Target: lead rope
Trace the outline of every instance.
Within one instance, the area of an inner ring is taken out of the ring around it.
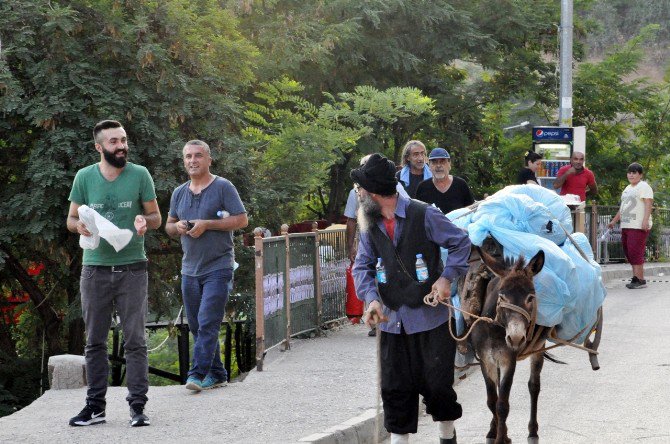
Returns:
[[[482,321],[493,324],[500,325],[497,320],[471,313],[454,306],[450,302],[437,300],[437,293],[434,291],[424,297],[424,303],[431,306],[435,307],[440,303],[450,308],[449,325],[450,334],[455,341],[460,342],[465,341],[471,333],[474,327],[478,322]],[[521,361],[533,354],[547,351],[560,346],[569,346],[586,351],[597,355],[598,351],[586,347],[572,342],[576,339],[590,327],[594,328],[588,324],[581,331],[568,341],[558,338],[555,334],[555,326],[549,330],[548,336],[555,344],[548,347],[544,347],[536,350],[532,350],[542,333],[547,327],[544,326],[536,332],[532,340],[526,348],[517,356],[517,360]],[[470,326],[466,334],[460,337],[455,336],[452,331],[452,309],[457,310],[476,319]],[[538,302],[536,299],[533,304],[533,311],[530,315],[524,310],[519,307],[503,302],[498,303],[500,307],[511,309],[521,314],[528,319],[530,323],[527,336],[529,337],[536,325],[537,311]]]
[[[479,316],[457,307],[446,301],[439,301],[437,291],[433,291],[424,297],[424,302],[425,304],[436,308],[438,304],[442,304],[446,306],[450,309],[449,322],[449,327],[450,334],[455,341],[462,342],[466,340],[471,333],[474,327],[478,322],[483,321],[488,323],[495,324],[495,320],[488,317]],[[470,326],[467,333],[460,337],[454,336],[452,329],[452,309],[457,310],[475,319],[475,320]]]

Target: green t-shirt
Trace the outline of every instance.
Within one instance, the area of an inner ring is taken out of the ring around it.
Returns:
[[[134,219],[139,214],[143,214],[143,208],[142,203],[154,200],[156,196],[153,180],[146,168],[129,162],[118,177],[113,181],[109,181],[103,177],[98,164],[94,164],[77,171],[69,198],[70,201],[80,205],[86,205],[95,210],[101,215],[120,228],[130,229],[134,234],[128,245],[117,253],[107,241],[101,238],[98,248],[91,250],[83,250],[83,265],[121,265],[145,261],[144,236],[138,236],[134,227]]]

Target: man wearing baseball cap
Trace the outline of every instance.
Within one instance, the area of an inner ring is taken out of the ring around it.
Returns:
[[[416,198],[429,204],[435,204],[445,214],[457,209],[471,205],[475,201],[471,190],[466,182],[462,178],[455,176],[449,174],[451,169],[451,157],[446,149],[437,147],[430,152],[429,159],[429,167],[433,177],[420,183],[417,189]]]
[[[451,282],[466,272],[471,245],[467,234],[451,223],[441,211],[427,204],[398,195],[396,189],[395,164],[380,154],[373,154],[366,163],[350,173],[358,192],[359,206],[357,221],[360,229],[359,244],[353,270],[357,296],[369,304],[364,317],[367,325],[378,325],[380,330],[381,382],[385,427],[391,434],[391,443],[407,443],[409,434],[417,432],[419,395],[423,395],[427,411],[439,425],[441,444],[456,444],[454,421],[462,416],[462,410],[453,387],[455,343],[449,332],[449,310],[445,305],[429,306],[423,303],[424,296],[433,292],[440,301],[450,297]],[[428,270],[428,276],[417,277],[417,255],[422,255]],[[376,281],[376,267],[378,263],[385,268],[386,278]],[[440,257],[440,246],[449,250],[448,258],[443,267]]]

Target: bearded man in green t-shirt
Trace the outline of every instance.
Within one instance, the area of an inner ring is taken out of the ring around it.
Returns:
[[[87,337],[85,351],[86,373],[88,385],[86,407],[68,423],[73,426],[86,426],[105,422],[107,380],[109,371],[107,340],[113,313],[118,313],[123,331],[128,393],[127,400],[130,406],[130,426],[148,426],[150,421],[144,412],[148,389],[148,363],[145,330],[148,287],[147,260],[144,248],[144,235],[148,229],[157,229],[161,224],[161,214],[157,203],[153,180],[145,167],[127,162],[128,144],[126,132],[118,121],[104,120],[95,125],[93,132],[95,148],[100,154],[100,162],[79,170],[75,177],[69,199],[71,203],[67,220],[67,230],[87,237],[93,235],[79,217],[79,206],[87,205],[121,229],[130,229],[134,233],[129,243],[118,252],[105,240],[101,238],[98,248],[84,250],[80,283],[82,310]]]

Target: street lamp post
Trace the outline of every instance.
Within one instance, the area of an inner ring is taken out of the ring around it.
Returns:
[[[572,100],[572,90],[573,28],[573,0],[561,0],[561,15],[560,38],[560,86],[559,109],[559,127],[572,127],[572,113],[573,109]]]
[[[505,131],[518,128],[522,128],[530,124],[530,122],[529,121],[525,121],[520,123],[519,124],[508,127],[503,128],[503,131]]]

